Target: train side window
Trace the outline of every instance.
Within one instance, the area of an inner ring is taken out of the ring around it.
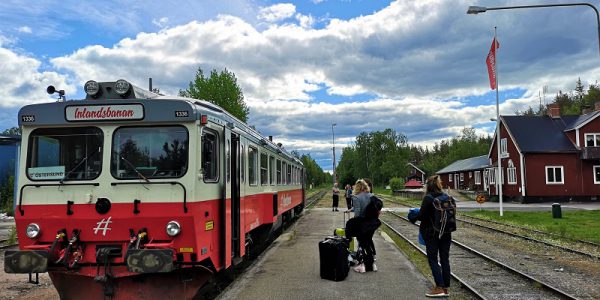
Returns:
[[[230,141],[231,140],[227,139],[226,150],[226,180],[228,184],[230,182],[231,174],[231,150]]]
[[[292,184],[291,175],[292,166],[288,164],[287,167],[287,182],[288,184]]]
[[[287,177],[286,172],[287,174],[287,163],[283,161],[282,162],[282,173],[281,175],[282,179],[282,183],[283,185],[287,185],[288,184]]]
[[[260,182],[261,180],[261,185],[267,185],[268,183],[268,157],[266,153],[261,153],[260,166],[260,177],[261,175]]]
[[[219,170],[218,166],[219,162],[218,156],[218,139],[216,133],[210,132],[206,128],[203,134],[202,139],[202,143],[201,164],[203,172],[204,180],[206,182],[218,182],[219,178]]]
[[[248,174],[249,184],[252,185],[257,185],[257,167],[258,153],[257,149],[256,149],[252,147],[248,147]]]
[[[269,156],[269,168],[270,172],[269,173],[270,179],[270,183],[271,185],[275,185],[276,183],[276,172],[275,159],[273,156]]]
[[[281,173],[282,168],[282,164],[281,160],[278,159],[277,162],[277,184],[280,185],[282,184],[282,171]]]

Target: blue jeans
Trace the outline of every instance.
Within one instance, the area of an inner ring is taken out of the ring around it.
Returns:
[[[451,273],[449,261],[449,253],[451,241],[451,233],[444,233],[440,239],[437,235],[425,241],[428,260],[436,286],[444,288],[448,288],[450,284]],[[441,265],[441,271],[438,262],[438,253],[439,255],[439,262]]]

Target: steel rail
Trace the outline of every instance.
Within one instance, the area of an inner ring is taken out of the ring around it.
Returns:
[[[599,243],[583,240],[567,237],[565,237],[555,233],[538,230],[522,226],[500,222],[494,220],[481,218],[473,216],[461,214],[462,217],[466,217],[481,221],[500,225],[517,229],[522,230],[533,232],[537,234],[541,234],[553,236],[558,238],[576,242],[593,246],[600,247]]]
[[[595,255],[566,247],[548,242],[540,240],[530,237],[506,231],[488,226],[457,218],[457,220],[468,224],[486,229],[492,231],[497,232],[521,239],[538,243],[548,246],[557,248],[567,252],[573,253],[599,260],[600,260],[600,256]]]
[[[508,265],[497,260],[459,242],[453,239],[451,243],[455,244],[461,248],[492,262],[498,266],[514,273],[535,283],[539,284],[543,287],[563,297],[576,300],[578,298],[550,284],[535,278]],[[405,217],[397,214],[393,212],[389,212],[393,215],[399,218],[416,226],[419,226],[411,222]]]
[[[399,236],[413,247],[423,255],[426,256],[426,252],[417,245],[412,241],[397,230],[384,220],[380,219],[381,222],[396,234]],[[456,275],[452,272],[451,271],[451,276],[456,280],[465,288],[470,292],[474,294],[478,299],[487,300],[488,298],[481,294],[474,288],[461,278]]]

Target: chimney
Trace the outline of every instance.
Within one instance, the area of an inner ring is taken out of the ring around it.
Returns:
[[[271,141],[272,143],[273,139],[273,136],[269,135],[271,136],[268,136],[269,141]]]
[[[599,111],[600,109],[600,101],[596,101],[598,102],[595,102],[594,107],[594,111]]]
[[[552,118],[560,118],[560,108],[559,104],[553,103],[547,105],[547,110],[548,116],[550,116]]]

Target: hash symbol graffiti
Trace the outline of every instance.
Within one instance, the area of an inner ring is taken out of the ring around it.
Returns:
[[[101,221],[97,222],[97,226],[94,229],[94,234],[96,234],[97,236],[98,231],[102,231],[102,235],[105,236],[107,230],[111,230],[112,229],[108,227],[110,223],[112,223],[111,219],[112,217],[107,218],[109,219],[102,219]]]

